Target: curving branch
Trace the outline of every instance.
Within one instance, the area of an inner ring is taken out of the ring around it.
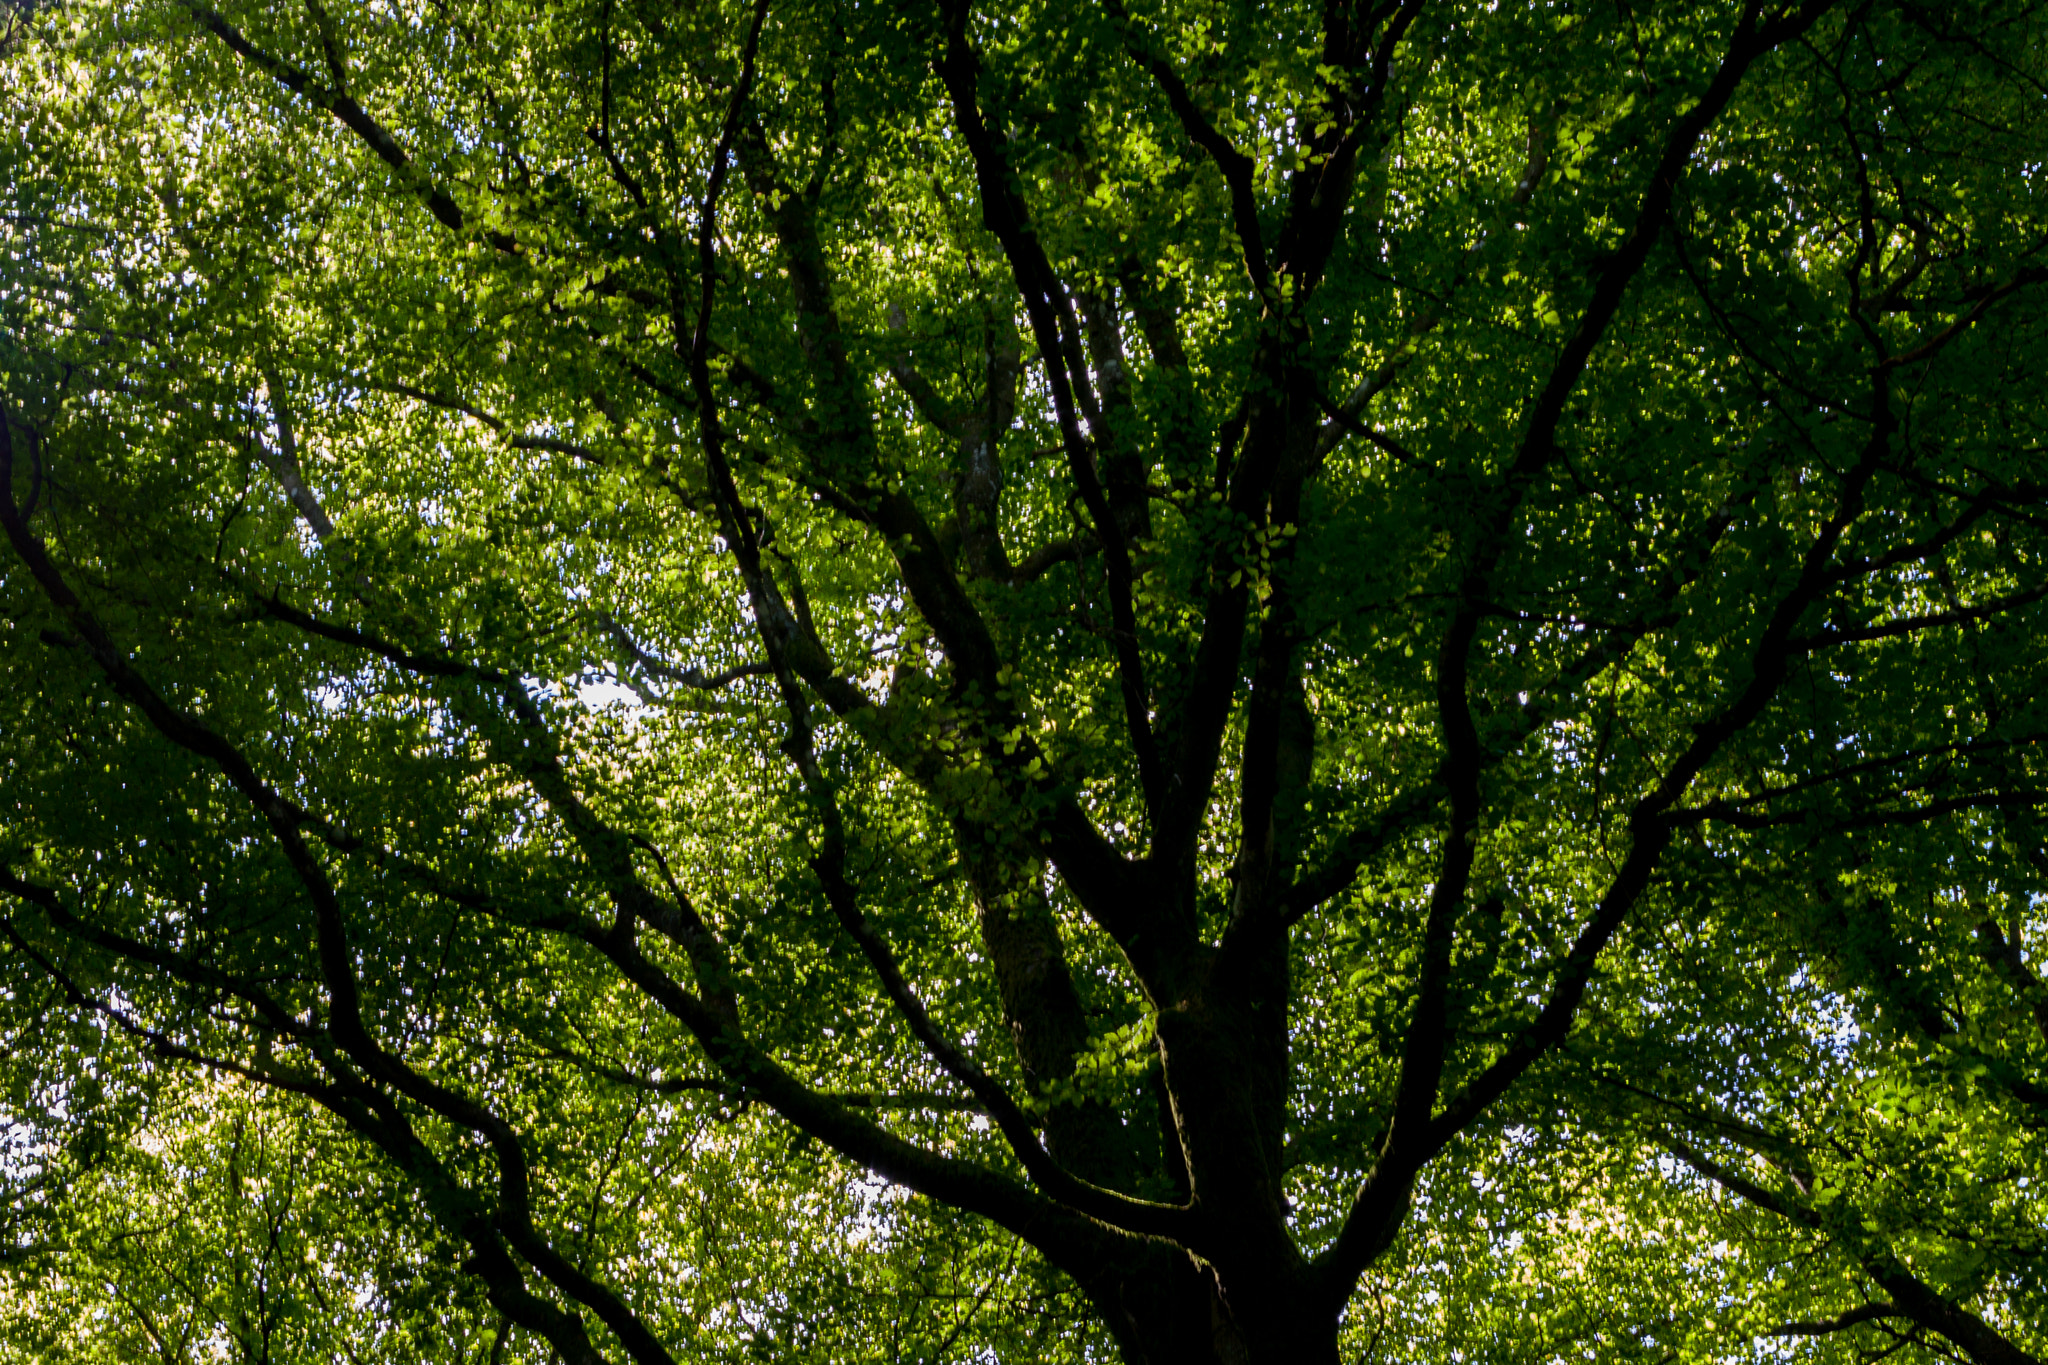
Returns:
[[[530,1223],[526,1156],[515,1132],[485,1106],[418,1073],[373,1038],[364,1019],[347,932],[331,883],[299,833],[304,814],[267,785],[235,746],[193,718],[171,707],[136,673],[64,582],[23,523],[11,496],[12,448],[0,442],[0,524],[46,593],[86,640],[117,690],[172,743],[214,763],[266,822],[314,909],[314,949],[330,996],[330,1034],[369,1080],[485,1137],[499,1163],[501,1207],[496,1224],[521,1257],[569,1296],[592,1308],[642,1365],[666,1365],[667,1354],[622,1300],[559,1256]],[[812,1135],[905,1185],[981,1213],[1042,1248],[1055,1262],[1085,1277],[1099,1265],[1114,1234],[1084,1214],[1069,1211],[1000,1174],[966,1161],[934,1155],[853,1114],[850,1104],[804,1087],[739,1033],[736,1009],[713,979],[706,999],[683,989],[646,959],[628,933],[578,921],[566,927],[612,961],[631,982],[690,1029],[725,1074]],[[491,670],[415,655],[357,634],[357,643],[431,676],[488,678]],[[569,791],[541,791],[588,850],[605,832]],[[607,880],[625,918],[634,894],[616,874]],[[595,1362],[587,1347],[565,1339],[556,1343],[572,1360]],[[1103,1207],[1127,1212],[1143,1203],[1104,1192]],[[528,769],[529,779],[546,779],[553,755],[544,753]],[[659,910],[631,905],[633,914],[659,924]],[[700,964],[709,950],[702,940],[686,945]],[[539,716],[528,708],[519,720],[537,726]],[[345,628],[327,626],[317,633],[345,636]],[[549,1329],[529,1313],[537,1332]]]

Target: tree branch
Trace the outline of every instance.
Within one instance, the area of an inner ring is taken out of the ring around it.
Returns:
[[[1138,644],[1134,602],[1134,573],[1124,529],[1115,515],[1096,464],[1096,450],[1115,438],[1103,425],[1087,380],[1080,328],[1071,303],[1031,225],[1028,208],[1015,189],[1004,142],[983,117],[978,94],[980,59],[967,36],[968,0],[950,0],[942,9],[945,19],[944,47],[934,67],[951,100],[955,122],[975,164],[985,223],[998,240],[1022,294],[1044,364],[1069,468],[1104,550],[1110,599],[1112,634],[1125,719],[1147,805],[1156,820],[1166,807],[1170,776],[1164,768],[1151,723],[1151,697]],[[1090,432],[1081,429],[1084,414]]]
[[[1867,1322],[1907,1316],[1893,1304],[1881,1301],[1866,1304],[1846,1311],[1834,1318],[1823,1321],[1800,1321],[1788,1322],[1767,1330],[1763,1335],[1777,1337],[1826,1336]]]
[[[399,179],[420,198],[433,216],[452,231],[466,233],[467,219],[458,205],[417,166],[393,135],[346,92],[322,85],[303,70],[255,46],[216,11],[197,0],[179,0],[192,17],[239,56],[289,90],[330,113],[398,174]],[[485,231],[484,240],[501,252],[517,254],[521,249],[515,238],[499,230]]]

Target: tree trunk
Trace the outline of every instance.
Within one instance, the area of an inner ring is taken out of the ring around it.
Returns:
[[[1220,1288],[1215,1271],[1183,1253],[1165,1249],[1104,1284],[1091,1287],[1090,1296],[1115,1336],[1125,1365],[1337,1365],[1337,1314],[1315,1304],[1306,1286],[1266,1285],[1254,1290]]]

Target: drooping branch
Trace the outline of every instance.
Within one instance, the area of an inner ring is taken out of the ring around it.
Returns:
[[[0,888],[34,905],[63,932],[128,961],[162,971],[186,983],[226,989],[252,1004],[263,1018],[311,1052],[333,1080],[323,1083],[201,1052],[133,1019],[125,1009],[97,998],[45,956],[20,939],[11,922],[0,918],[0,933],[32,960],[77,1006],[101,1016],[165,1060],[194,1065],[315,1101],[375,1144],[415,1180],[442,1194],[450,1231],[470,1245],[473,1255],[467,1268],[483,1280],[489,1300],[510,1319],[540,1335],[573,1365],[602,1365],[579,1320],[529,1291],[491,1219],[479,1212],[460,1212],[469,1205],[458,1185],[388,1097],[342,1061],[325,1031],[290,1016],[274,998],[246,981],[235,981],[79,919],[50,891],[0,868]]]
[[[903,1139],[853,1111],[858,1105],[808,1088],[748,1039],[729,1030],[718,1016],[649,961],[631,941],[591,928],[587,940],[616,966],[623,976],[691,1032],[722,1069],[794,1126],[876,1173],[924,1195],[987,1218],[1039,1249],[1053,1264],[1087,1282],[1116,1251],[1123,1240],[1101,1224],[1042,1195],[1008,1175],[959,1158],[936,1154]]]
[[[317,954],[330,991],[333,1036],[370,1078],[487,1138],[499,1160],[507,1235],[522,1255],[567,1293],[595,1309],[641,1361],[663,1362],[658,1343],[609,1290],[582,1275],[539,1237],[525,1211],[525,1156],[515,1134],[490,1110],[418,1074],[374,1040],[364,1023],[340,909],[324,872],[298,835],[297,810],[272,792],[234,746],[196,721],[169,707],[126,665],[98,625],[63,585],[37,543],[16,534],[24,531],[10,497],[0,501],[0,519],[55,601],[119,666],[116,684],[171,741],[215,762],[266,819],[315,908]],[[845,1103],[810,1091],[738,1034],[734,1012],[683,990],[645,959],[628,936],[590,924],[577,931],[637,985],[689,1028],[726,1073],[807,1131],[901,1183],[984,1214],[1032,1241],[1058,1263],[1083,1276],[1093,1272],[1106,1232],[1080,1214],[1070,1214],[994,1172],[955,1159],[934,1156],[853,1115]],[[388,650],[397,660],[437,677],[475,676],[484,670]],[[12,475],[11,458],[0,458],[0,489]],[[563,1345],[572,1360],[590,1358]]]
[[[645,922],[684,949],[701,983],[698,993],[686,990],[645,957],[629,932],[597,926],[571,914],[543,927],[577,936],[611,960],[632,983],[691,1031],[736,1090],[759,1098],[808,1133],[914,1189],[939,1198],[968,1200],[963,1204],[1037,1244],[1058,1263],[1084,1274],[1095,1262],[1075,1257],[1106,1255],[1099,1244],[1107,1230],[1081,1215],[1055,1216],[1056,1206],[1000,1175],[965,1161],[938,1157],[893,1136],[850,1110],[889,1108],[864,1096],[832,1096],[806,1088],[744,1035],[723,944],[678,890],[667,906],[640,884],[623,852],[630,839],[601,822],[577,796],[563,770],[551,731],[514,682],[482,666],[412,654],[349,628],[314,622],[322,636],[355,644],[424,676],[488,681],[506,690],[506,703],[525,738],[511,749],[517,769],[572,834],[620,911],[620,925]],[[1104,1205],[1146,1219],[1148,1206],[1103,1191]]]
[[[11,917],[0,916],[0,933],[16,952],[59,988],[74,1006],[109,1021],[115,1028],[165,1060],[189,1064],[279,1090],[318,1100],[331,1093],[333,1088],[305,1078],[284,1075],[275,1068],[258,1069],[226,1057],[209,1054],[177,1041],[167,1031],[142,1024],[129,1009],[93,995],[72,975],[22,936]],[[132,952],[114,936],[103,937],[60,909],[52,912],[59,899],[48,889],[14,876],[11,871],[0,866],[0,890],[34,905],[68,934],[74,924],[86,930],[85,938],[117,956],[145,962],[148,954]],[[275,1001],[264,996],[256,1008],[269,1019],[277,1013]],[[310,1041],[314,1035],[310,1028],[300,1028],[299,1036]]]
[[[1890,1299],[1883,1312],[1871,1312],[1864,1320],[1893,1316],[1904,1317],[1952,1342],[1977,1365],[2042,1365],[2038,1357],[2030,1354],[1957,1301],[1943,1295],[1910,1270],[1888,1247],[1838,1219],[1825,1216],[1799,1197],[1771,1191],[1700,1152],[1676,1136],[1666,1135],[1665,1144],[1671,1153],[1691,1169],[1739,1197],[1799,1225],[1827,1234]],[[1838,1326],[1825,1326],[1822,1331],[1840,1330]]]
[[[362,379],[358,381],[367,389],[390,393],[471,418],[499,434],[510,448],[567,455],[598,468],[607,465],[605,458],[582,444],[551,437],[514,433],[503,419],[458,398],[395,382]]]
[[[756,661],[733,666],[715,673],[707,673],[696,667],[679,668],[648,653],[617,620],[600,612],[596,622],[616,644],[636,668],[647,675],[702,691],[716,691],[744,678],[769,676],[773,667],[765,662]]]

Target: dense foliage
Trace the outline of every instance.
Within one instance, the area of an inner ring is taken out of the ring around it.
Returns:
[[[2048,183],[2048,13],[2031,0],[1288,0],[688,0],[303,0],[13,0],[0,41],[0,1185],[0,1360],[1083,1361],[2038,1359],[2048,1346],[2048,753]]]

